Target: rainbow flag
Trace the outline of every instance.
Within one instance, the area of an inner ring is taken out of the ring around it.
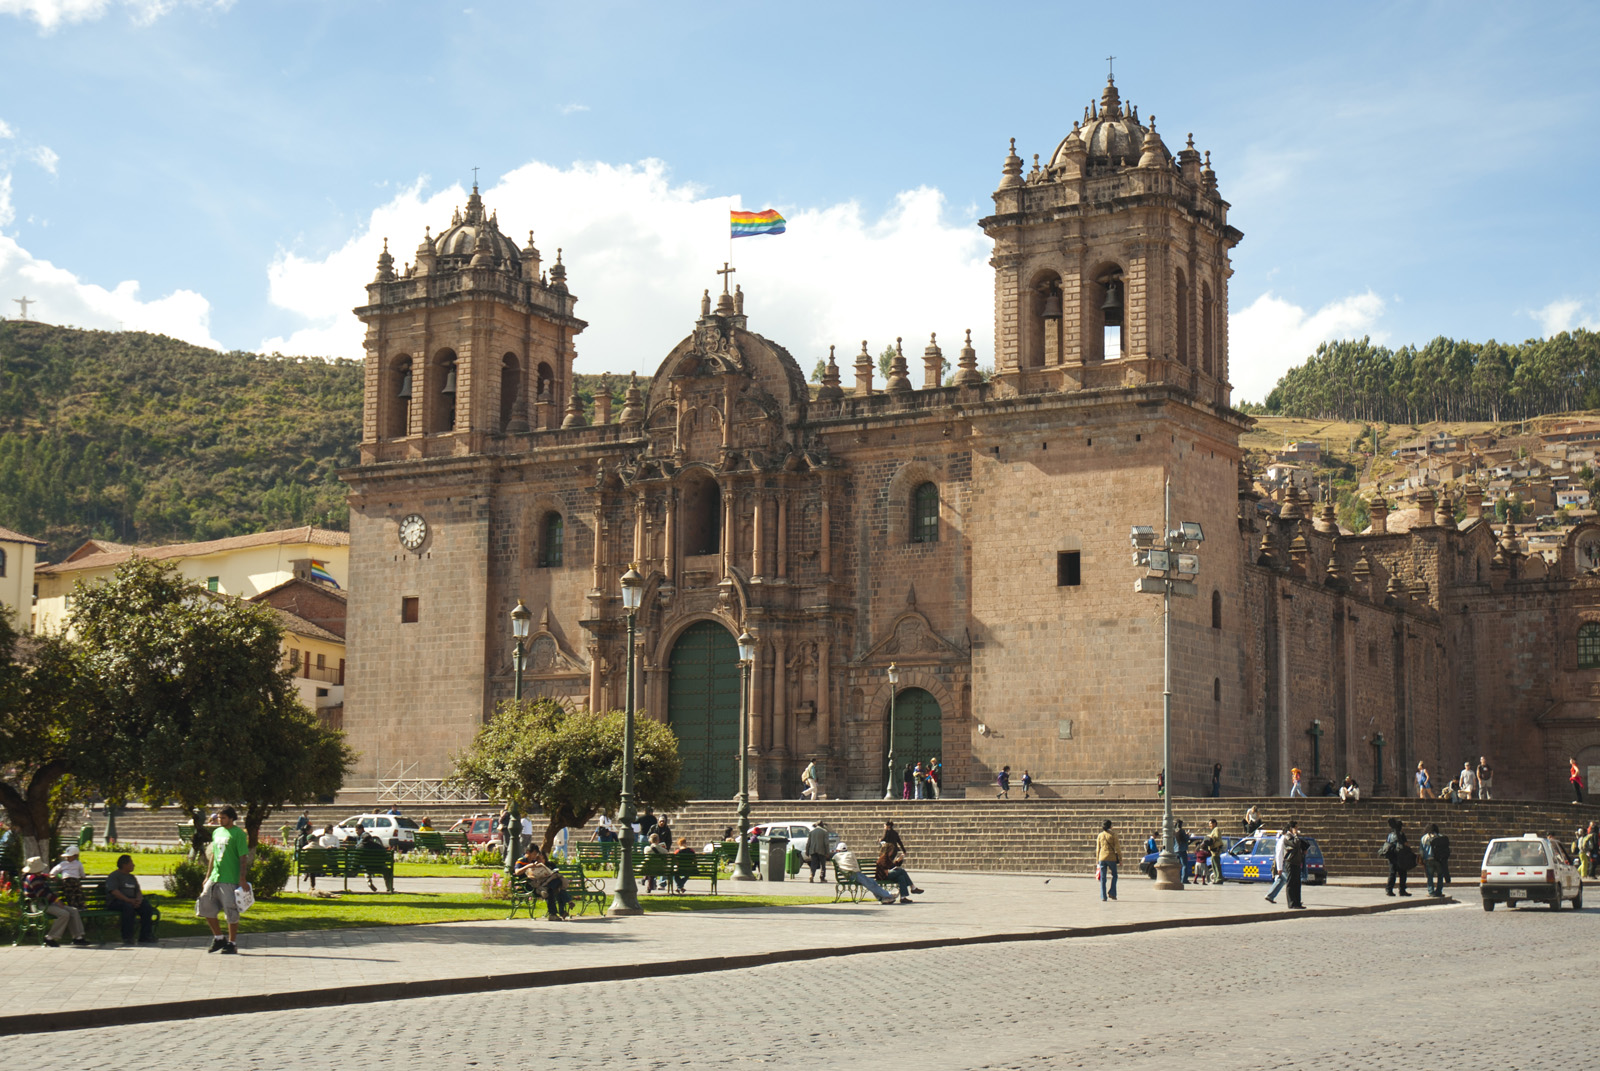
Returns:
[[[730,211],[731,223],[731,237],[735,238],[768,234],[783,234],[786,229],[786,222],[783,216],[776,211],[771,209],[759,212]]]
[[[329,584],[335,588],[341,587],[322,561],[311,560],[310,576],[314,580]]]

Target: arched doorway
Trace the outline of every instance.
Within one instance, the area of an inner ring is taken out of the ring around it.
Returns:
[[[728,799],[737,791],[739,692],[740,680],[737,645],[727,629],[714,622],[704,621],[690,626],[677,640],[671,652],[667,721],[677,738],[683,763],[680,784],[693,798]]]
[[[907,687],[896,694],[893,724],[893,753],[897,769],[896,793],[898,794],[898,776],[907,763],[922,761],[925,765],[932,756],[942,756],[942,713],[935,697],[924,689]]]

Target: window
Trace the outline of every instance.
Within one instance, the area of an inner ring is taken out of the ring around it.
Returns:
[[[287,661],[288,666],[298,677],[300,665],[300,653],[298,649],[291,648],[288,650]]]
[[[1057,586],[1079,586],[1081,582],[1081,560],[1079,551],[1057,552]]]
[[[5,550],[0,547],[0,577],[5,577],[7,574],[7,559]]]
[[[318,653],[316,656],[316,668],[323,671],[326,667],[326,656],[322,653]]]
[[[1214,678],[1213,696],[1215,702],[1220,702],[1221,698],[1221,691],[1220,678]]]
[[[419,619],[419,597],[402,597],[401,618],[402,623],[416,623]]]
[[[930,543],[937,542],[939,538],[939,494],[937,486],[931,482],[925,482],[917,487],[912,493],[912,520],[909,540],[914,543]]]
[[[703,474],[694,474],[682,485],[678,523],[684,554],[690,556],[713,554],[720,552],[723,505],[720,487],[715,480]]]
[[[1577,634],[1577,653],[1579,668],[1600,668],[1600,624],[1588,623],[1579,627]]]
[[[217,576],[209,576],[206,582],[207,590],[211,592],[220,592],[220,578]]]
[[[1214,629],[1222,629],[1222,598],[1219,590],[1214,589],[1211,601],[1211,627]]]
[[[563,564],[564,530],[564,519],[560,513],[552,511],[545,515],[542,525],[542,537],[539,563],[540,567],[555,567]]]

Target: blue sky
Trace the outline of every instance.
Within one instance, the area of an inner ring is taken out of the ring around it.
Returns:
[[[1208,150],[1244,241],[1235,252],[1231,299],[1235,397],[1254,399],[1323,337],[1369,333],[1392,344],[1449,336],[1517,340],[1600,320],[1595,184],[1600,84],[1592,57],[1600,16],[1596,5],[1350,4],[1165,4],[859,5],[437,3],[335,0],[0,0],[0,301],[36,297],[35,315],[54,322],[156,329],[229,348],[357,356],[361,332],[351,316],[385,235],[400,261],[462,201],[474,167],[504,230],[519,237],[531,227],[548,261],[560,245],[590,329],[578,340],[581,370],[652,370],[688,327],[727,250],[725,209],[777,207],[792,219],[789,235],[741,240],[734,249],[754,328],[788,346],[806,368],[834,342],[845,354],[904,336],[917,353],[933,330],[951,352],[968,326],[986,361],[993,314],[986,241],[973,224],[990,206],[1008,136],[1046,157],[1104,83],[1107,54],[1116,54],[1117,84],[1176,148],[1188,131]]]

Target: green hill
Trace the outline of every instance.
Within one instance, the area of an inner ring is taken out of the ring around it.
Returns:
[[[159,543],[210,539],[277,527],[310,524],[343,529],[348,521],[344,487],[332,473],[355,462],[360,430],[362,382],[359,362],[220,353],[154,334],[69,329],[32,322],[0,321],[0,524],[49,541],[43,557],[55,560],[89,536],[130,543]]]

